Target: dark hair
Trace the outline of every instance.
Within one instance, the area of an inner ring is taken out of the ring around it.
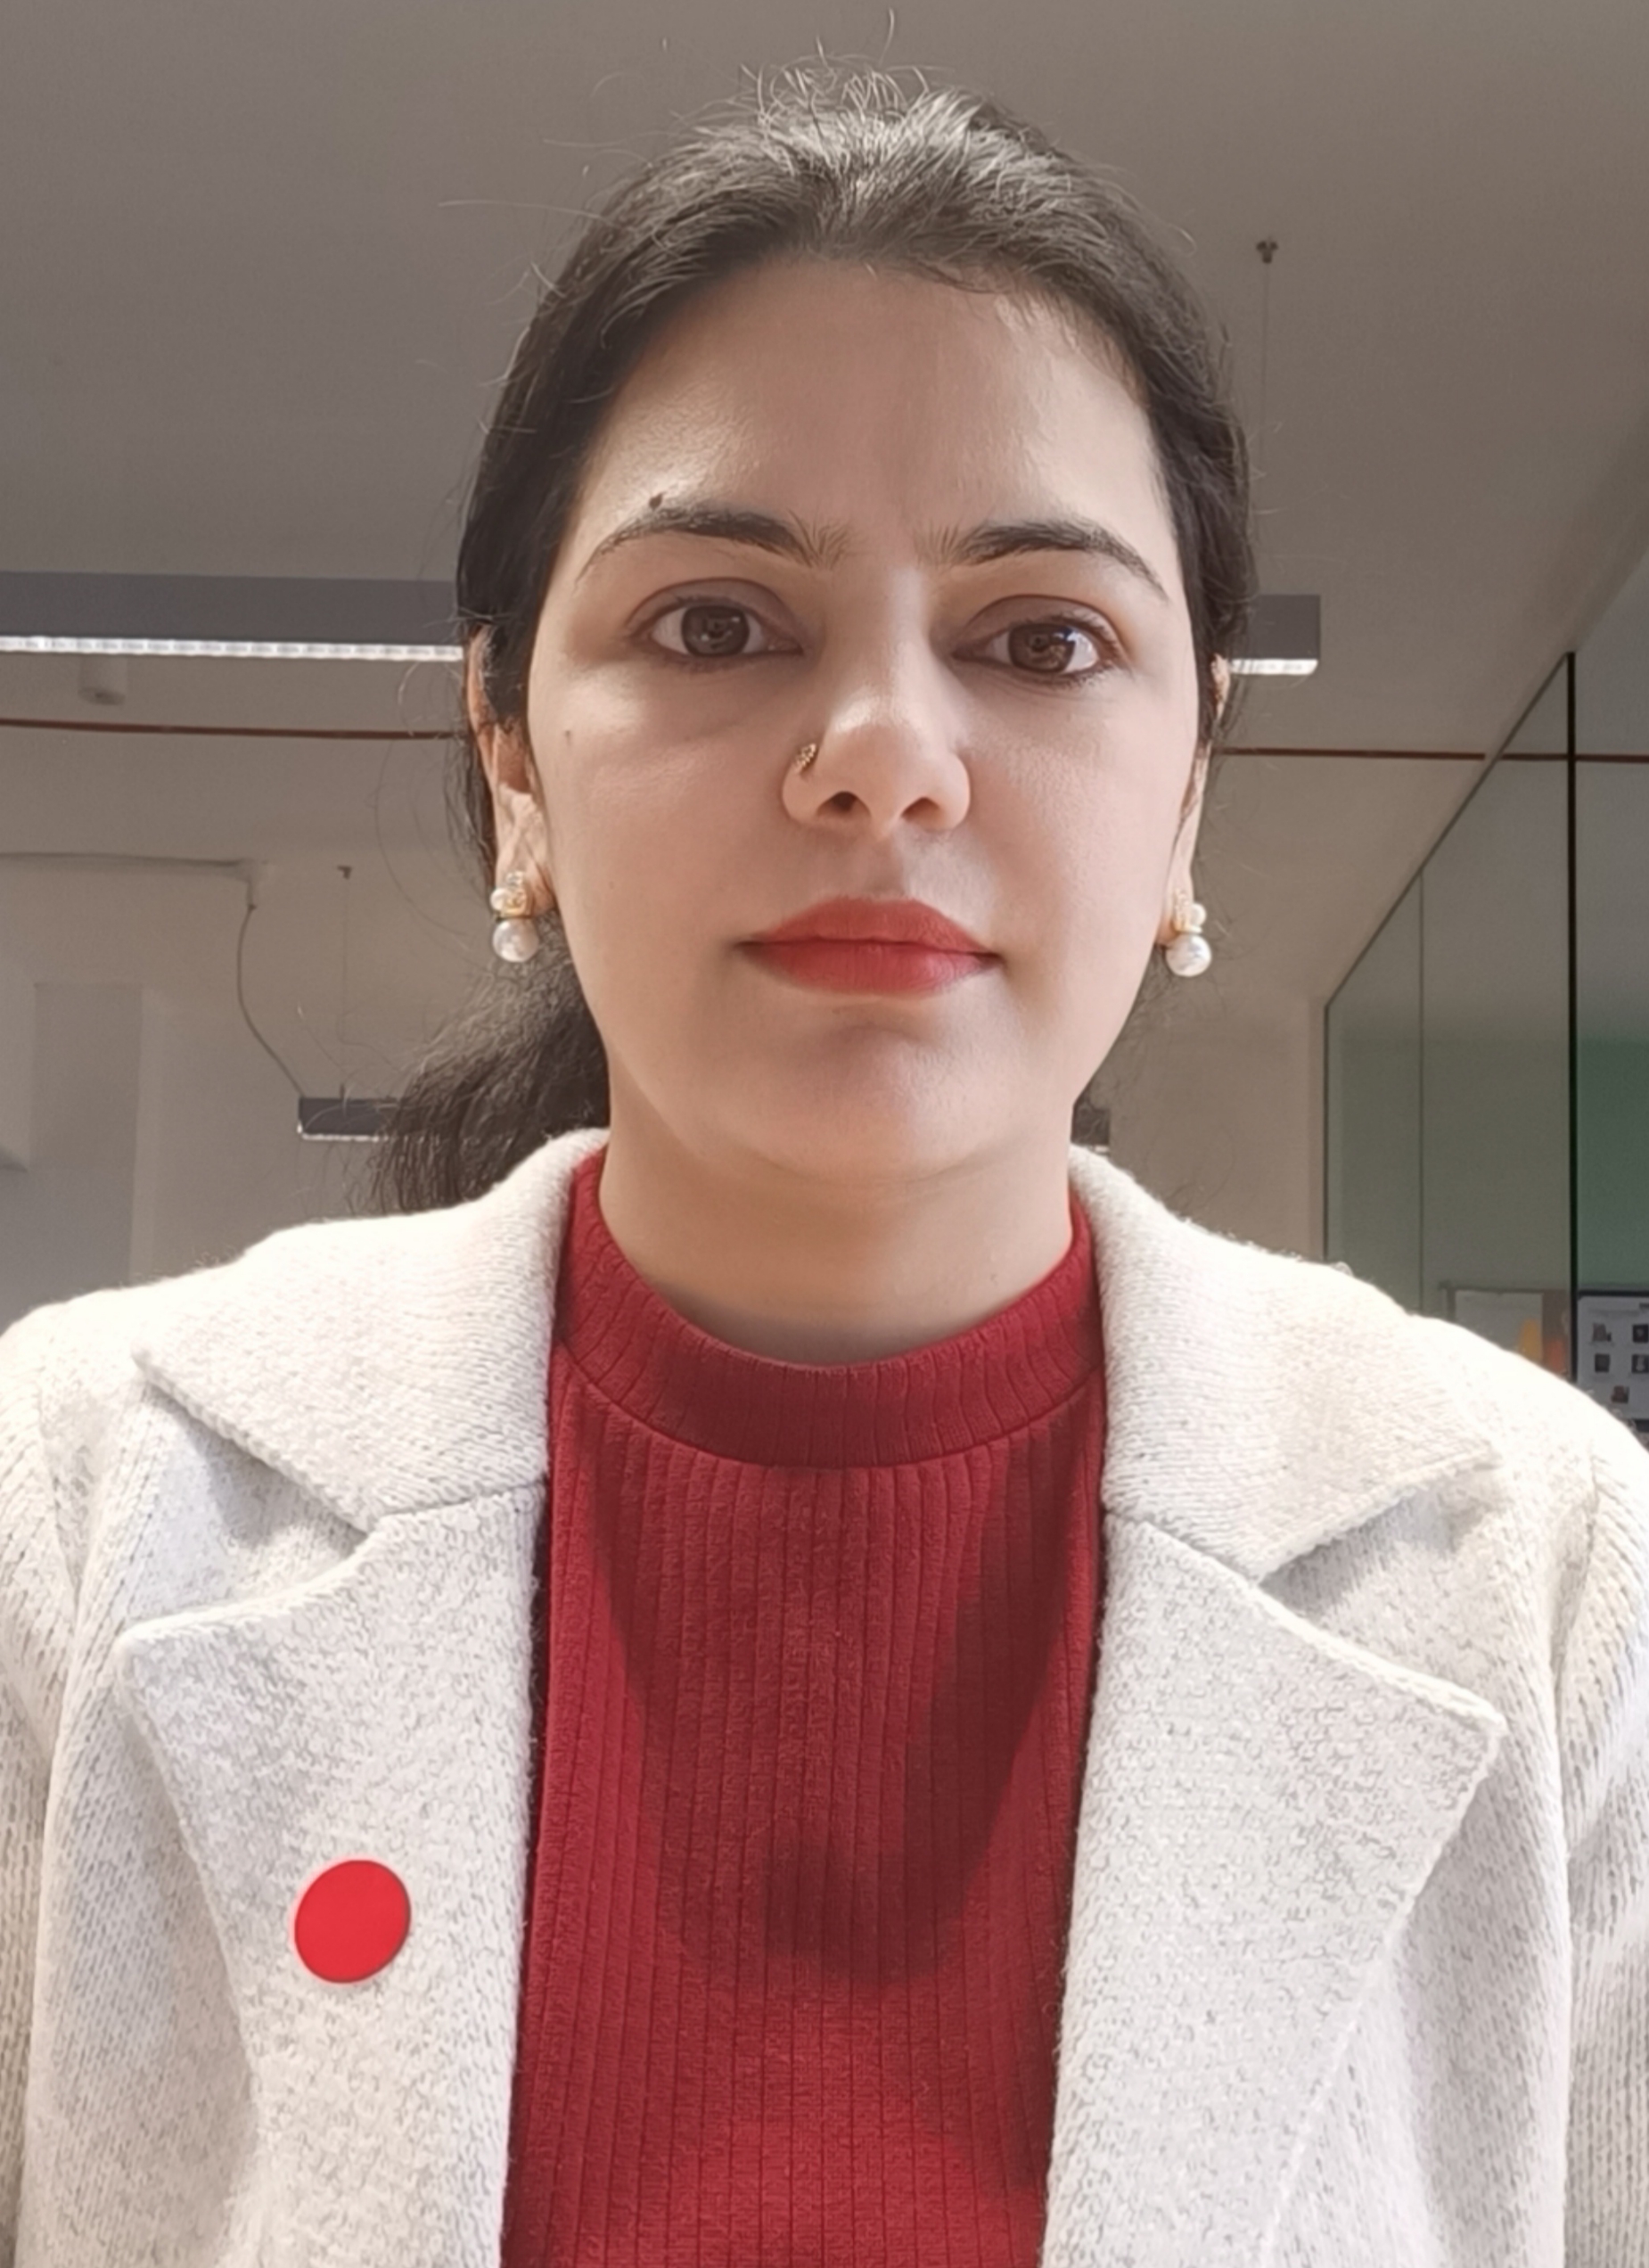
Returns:
[[[696,293],[733,274],[786,258],[860,262],[974,290],[1027,293],[1085,319],[1118,349],[1146,411],[1171,514],[1199,672],[1199,741],[1211,747],[1218,718],[1212,662],[1235,652],[1253,589],[1247,449],[1226,390],[1225,355],[1192,291],[1127,193],[987,97],[924,84],[909,94],[884,71],[820,62],[799,66],[703,115],[589,215],[519,343],[480,457],[459,548],[456,590],[460,637],[481,640],[482,681],[495,716],[507,724],[523,720],[528,667],[546,588],[601,421],[649,341]],[[394,1113],[374,1178],[380,1200],[409,1211],[477,1196],[554,1134],[609,1122],[606,1055],[554,912],[542,922],[543,949],[527,965],[495,970],[419,1067]],[[456,814],[491,887],[496,850],[489,792],[466,727],[455,786]],[[1082,1140],[1084,1096],[1071,1138]]]

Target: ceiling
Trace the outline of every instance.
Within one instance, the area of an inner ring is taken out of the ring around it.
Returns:
[[[986,87],[1120,177],[1165,226],[1230,335],[1258,454],[1265,582],[1323,594],[1325,662],[1316,679],[1257,688],[1245,734],[1269,745],[1493,750],[1560,652],[1590,621],[1649,536],[1649,11],[1640,0],[1391,0],[1374,9],[1284,0],[1028,0],[1010,10],[970,0],[718,0],[686,13],[666,0],[406,0],[212,9],[178,0],[30,0],[10,16],[0,93],[0,169],[11,225],[0,238],[0,567],[31,570],[425,577],[450,568],[463,487],[496,379],[582,201],[625,171],[677,118],[816,49]],[[1261,420],[1261,237],[1276,237]]]

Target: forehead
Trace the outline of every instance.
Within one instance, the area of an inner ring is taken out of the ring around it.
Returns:
[[[706,288],[669,318],[650,342],[608,411],[585,475],[570,538],[594,543],[613,516],[633,511],[654,492],[707,486],[853,522],[986,514],[1006,508],[1089,507],[1131,520],[1127,533],[1169,575],[1177,570],[1158,460],[1137,383],[1118,350],[1073,309],[1022,293],[974,290],[855,264],[794,261],[752,269]]]

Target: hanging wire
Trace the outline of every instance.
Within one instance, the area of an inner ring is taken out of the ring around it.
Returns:
[[[1268,360],[1271,266],[1278,248],[1277,239],[1268,237],[1259,241],[1256,247],[1263,264],[1262,290],[1259,426],[1255,458],[1257,477],[1263,481],[1266,457],[1268,430]]]
[[[247,929],[256,908],[256,900],[250,884],[247,889],[246,907],[237,938],[235,962],[236,993],[242,1016],[250,1034],[281,1071],[296,1093],[301,1097],[303,1091],[300,1083],[254,1023],[245,999],[243,972],[243,949]]]
[[[339,1102],[349,1101],[357,1090],[347,1057],[352,1048],[358,1055],[363,1048],[394,1074],[396,1069],[391,1058],[371,1042],[352,1040],[348,1031],[352,934],[351,915],[353,865],[338,865],[344,886],[340,930],[340,958],[339,996],[334,1018],[333,1044],[330,1047],[311,1022],[300,1000],[295,1003],[296,1015],[305,1031],[337,1076]]]
[[[345,886],[341,917],[340,989],[334,1015],[333,1044],[330,1047],[312,1024],[300,1000],[295,1003],[297,1015],[305,1031],[337,1077],[339,1100],[349,1099],[349,1076],[346,1066],[333,1048],[345,1049],[348,1001],[349,897],[348,885],[353,868],[340,864],[336,870],[343,876]]]
[[[300,1082],[255,1023],[247,1002],[244,978],[244,947],[248,928],[258,904],[255,883],[257,862],[115,852],[55,852],[0,850],[0,866],[108,871],[144,870],[149,872],[221,876],[239,882],[245,894],[245,908],[236,938],[234,966],[235,996],[240,1015],[249,1032],[300,1097],[304,1092]],[[348,941],[346,898],[345,967],[347,982]],[[308,1030],[300,1002],[297,1013]],[[341,868],[347,882],[352,868]],[[342,1081],[342,1068],[334,1063]],[[348,1091],[340,1083],[340,1097]],[[309,1034],[320,1045],[317,1034]]]
[[[341,930],[340,998],[337,1039],[340,1050],[348,1047],[347,1026],[349,978],[349,941],[352,865],[340,865],[339,870],[343,880],[343,900]],[[348,1095],[347,1077],[341,1093]]]
[[[138,853],[0,851],[0,863],[27,867],[114,872],[141,870],[160,874],[217,875],[238,882],[245,892],[246,905],[235,947],[235,990],[240,1014],[252,1037],[275,1064],[296,1092],[302,1094],[301,1085],[258,1029],[248,1008],[244,990],[243,953],[246,931],[257,905],[254,861],[197,859]]]

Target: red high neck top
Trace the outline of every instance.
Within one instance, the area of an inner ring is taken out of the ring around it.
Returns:
[[[575,1171],[549,1377],[551,1457],[535,1678],[539,1728],[503,2268],[1033,2268],[1041,2240],[1078,1801],[1098,1618],[1103,1361],[1089,1228],[1073,1199],[1071,1246],[1049,1275],[1006,1308],[953,1339],[877,1361],[814,1367],[761,1358],[716,1341],[676,1314],[628,1264],[601,1218],[598,1151]]]

